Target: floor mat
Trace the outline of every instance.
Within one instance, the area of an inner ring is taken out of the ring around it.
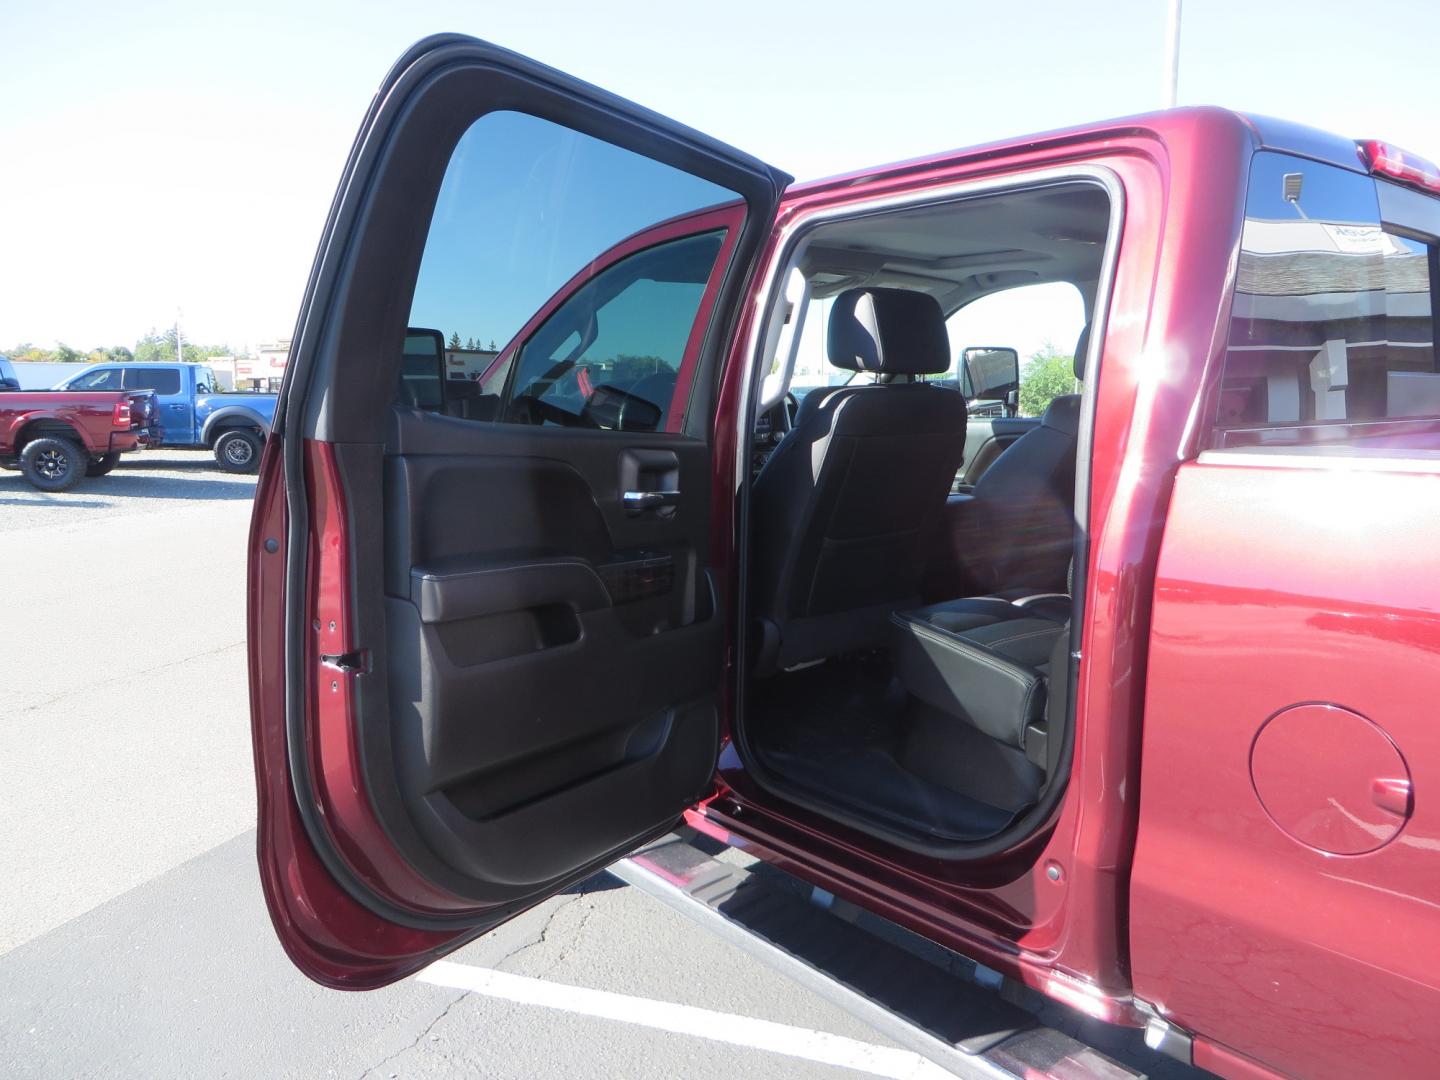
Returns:
[[[853,813],[874,818],[926,839],[952,842],[977,840],[997,833],[1014,819],[1014,812],[981,801],[916,775],[899,763],[899,739],[910,700],[883,660],[865,657],[832,659],[824,664],[758,681],[752,690],[747,719],[750,746],[766,767],[815,797]]]

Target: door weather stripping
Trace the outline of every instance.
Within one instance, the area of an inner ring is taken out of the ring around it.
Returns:
[[[1122,1080],[1144,1076],[1062,1032],[1045,1026],[1032,1014],[974,981],[974,965],[882,922],[859,912],[855,907],[762,864],[744,867],[712,857],[725,848],[686,829],[660,840],[610,867],[609,873],[675,909],[782,974],[842,1008],[898,1044],[969,1080],[1013,1080],[1051,1077],[1069,1080]]]

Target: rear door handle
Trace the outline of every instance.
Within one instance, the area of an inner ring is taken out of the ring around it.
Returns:
[[[680,493],[677,489],[667,491],[627,491],[623,493],[622,502],[629,513],[636,514],[651,510],[679,505]]]

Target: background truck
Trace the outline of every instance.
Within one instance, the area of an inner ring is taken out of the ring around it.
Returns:
[[[39,490],[54,492],[68,490],[84,476],[103,476],[114,468],[122,453],[144,448],[156,439],[155,420],[158,410],[154,392],[144,390],[94,392],[8,391],[0,395],[0,466],[19,467],[26,479]]]
[[[57,384],[57,389],[78,390],[152,389],[158,400],[166,447],[211,450],[218,464],[228,472],[252,473],[258,465],[259,452],[269,432],[277,397],[267,394],[221,392],[213,370],[206,365],[190,363],[129,363],[91,365]]]

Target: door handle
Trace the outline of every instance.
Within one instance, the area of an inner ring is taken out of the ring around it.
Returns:
[[[632,514],[679,505],[680,493],[677,489],[666,491],[627,491],[623,493],[622,500],[625,509]]]

